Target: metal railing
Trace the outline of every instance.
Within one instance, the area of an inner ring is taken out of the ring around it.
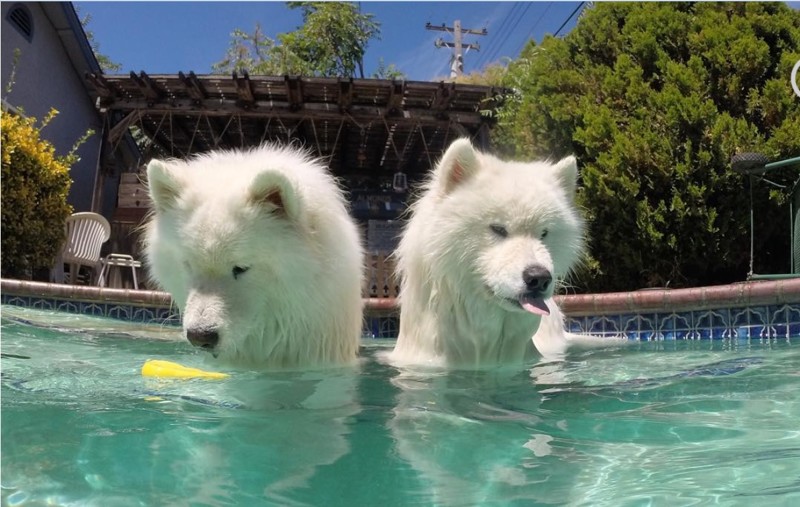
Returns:
[[[766,178],[764,174],[771,170],[789,166],[796,165],[800,168],[800,157],[795,157],[773,162],[769,162],[767,157],[759,153],[741,153],[734,155],[731,159],[731,168],[736,172],[749,176],[750,231],[750,258],[748,280],[763,279],[778,279],[800,277],[800,178],[796,179],[791,187],[774,182]],[[754,217],[753,188],[756,182],[756,177],[762,181],[789,193],[790,240],[790,251],[791,273],[777,274],[755,274],[754,269]]]

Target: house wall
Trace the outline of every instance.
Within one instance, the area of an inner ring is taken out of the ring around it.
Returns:
[[[90,211],[92,204],[92,197],[99,153],[102,123],[83,83],[83,75],[90,67],[76,68],[69,56],[56,29],[40,3],[34,2],[20,2],[28,8],[33,19],[33,35],[30,43],[6,18],[8,13],[18,2],[2,2],[1,58],[2,98],[12,106],[23,109],[25,115],[42,119],[52,107],[61,112],[42,132],[42,137],[52,142],[58,155],[66,155],[76,141],[90,128],[97,132],[77,150],[81,160],[71,168],[72,185],[68,199],[76,211]],[[13,56],[16,47],[21,51],[17,65],[12,91],[7,95],[5,91],[14,65]],[[50,4],[47,9],[64,9],[63,4]]]

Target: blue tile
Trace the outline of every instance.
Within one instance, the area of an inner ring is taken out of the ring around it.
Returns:
[[[581,334],[586,333],[586,319],[583,317],[568,317],[566,320],[566,324],[565,326],[568,331],[572,333]]]
[[[379,324],[375,317],[367,317],[362,328],[362,337],[374,338],[378,336],[379,331]]]
[[[666,335],[675,336],[684,336],[687,331],[692,330],[692,317],[690,313],[673,313],[671,314],[665,314],[658,319],[658,330]]]
[[[108,317],[115,318],[121,320],[130,320],[131,311],[131,307],[126,305],[114,305],[107,308],[106,316]]]
[[[784,324],[778,324],[770,327],[774,330],[773,337],[778,338],[790,338],[789,331],[789,327]]]
[[[380,322],[380,329],[379,333],[377,337],[382,338],[390,338],[392,339],[397,338],[398,334],[399,323],[397,317],[382,317],[378,319],[382,322]]]
[[[653,332],[656,328],[655,322],[656,318],[654,314],[632,314],[630,315],[625,315],[621,316],[620,321],[621,329],[626,332]]]
[[[106,305],[97,304],[93,303],[81,303],[81,313],[88,315],[91,315],[105,317],[107,314]]]
[[[676,340],[723,340],[738,341],[784,339],[792,337],[800,337],[800,302],[787,304],[728,309],[698,310],[688,312],[654,313],[567,317],[565,321],[565,328],[574,333],[589,333],[601,336],[624,336],[631,340],[670,342]],[[176,308],[151,308],[120,304],[111,304],[100,302],[81,302],[41,297],[20,296],[0,294],[2,303],[8,305],[108,317],[146,323],[180,326],[181,318]],[[366,317],[363,330],[365,335],[380,338],[397,338],[399,321],[396,316],[386,317]]]
[[[598,316],[600,317],[587,318],[588,330],[590,334],[601,336],[612,336],[621,334],[620,324],[620,320],[619,316]]]
[[[798,308],[794,305],[787,304],[787,305],[773,307],[770,316],[770,323],[775,326],[777,325],[790,326],[793,322],[796,323],[800,322],[800,308]]]
[[[14,296],[5,296],[4,294],[3,300],[3,304],[5,304],[23,307],[30,307],[30,297]]]
[[[722,339],[732,336],[729,320],[730,316],[727,309],[719,309],[715,310],[707,310],[696,313],[694,317],[695,322],[694,325],[695,330],[699,332],[701,336],[707,337],[711,339]]]
[[[38,299],[33,301],[32,307],[39,310],[47,310],[49,311],[54,309],[54,301],[47,299]]]
[[[755,324],[759,324],[763,325],[765,322],[765,312],[760,312],[752,308],[738,308],[730,310],[732,327],[737,328],[746,327]]]
[[[69,301],[59,301],[56,308],[58,311],[70,313],[80,313],[78,306],[76,303]]]
[[[133,311],[131,320],[138,322],[147,323],[156,322],[155,315],[153,310],[149,308],[134,308]]]

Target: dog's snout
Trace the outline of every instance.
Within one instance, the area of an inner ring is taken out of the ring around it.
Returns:
[[[216,329],[203,328],[199,329],[187,329],[187,338],[191,344],[197,347],[208,349],[214,348],[219,343],[219,334]]]
[[[525,268],[522,274],[523,280],[528,291],[541,293],[547,290],[552,282],[552,275],[547,269],[540,265],[530,265]]]

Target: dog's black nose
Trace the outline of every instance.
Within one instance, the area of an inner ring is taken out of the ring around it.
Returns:
[[[187,329],[187,338],[193,346],[209,349],[214,348],[219,341],[219,335],[216,329],[202,328],[204,329]]]
[[[547,269],[540,265],[530,265],[523,270],[522,277],[528,291],[540,293],[546,291],[552,281],[552,275]]]

